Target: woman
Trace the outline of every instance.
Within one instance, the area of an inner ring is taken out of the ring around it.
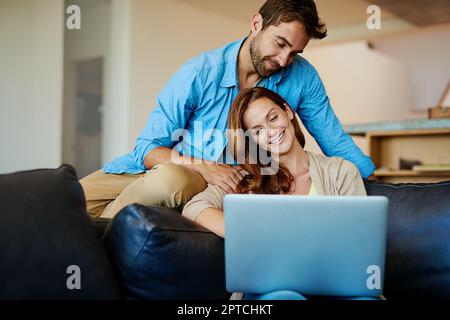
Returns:
[[[239,185],[241,193],[271,194],[320,195],[351,195],[366,196],[366,191],[358,169],[351,163],[341,158],[318,155],[303,150],[305,144],[305,140],[294,114],[287,102],[276,93],[264,88],[255,87],[241,91],[234,101],[229,113],[228,126],[233,133],[246,132],[245,136],[236,133],[231,140],[232,144],[234,159],[243,159],[244,164],[238,163],[243,170],[237,178],[241,180]],[[223,200],[225,193],[222,189],[214,185],[208,185],[206,189],[192,198],[185,206],[182,214],[213,232],[222,238],[225,234],[224,225]],[[245,298],[256,299],[260,298],[277,299],[303,299],[302,295],[289,291],[277,291],[262,296],[252,295]],[[265,151],[271,160],[270,165],[264,165],[261,158],[261,150]],[[272,174],[262,175],[263,170],[272,171]],[[247,146],[245,137],[249,137]],[[273,163],[277,164],[274,169]]]
[[[242,135],[237,137],[234,142],[233,153],[235,160],[244,157],[245,163],[239,166],[244,169],[245,174],[241,174],[240,193],[271,194],[322,195],[350,195],[365,196],[366,192],[363,181],[357,168],[350,162],[340,158],[317,155],[303,150],[305,144],[305,140],[294,114],[287,102],[275,92],[259,87],[242,90],[234,101],[230,110],[228,126],[233,132],[247,131],[250,146],[244,146]],[[224,237],[223,199],[225,192],[220,188],[214,185],[208,185],[206,189],[192,198],[185,206],[182,214],[220,236]],[[270,169],[258,161],[254,155],[249,154],[249,150],[256,150],[250,145],[255,143],[257,147],[269,152],[272,159],[278,159],[278,170],[272,174],[266,175],[261,175],[262,169]]]

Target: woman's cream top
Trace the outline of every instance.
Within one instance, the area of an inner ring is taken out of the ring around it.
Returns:
[[[348,161],[337,157],[328,157],[321,155],[314,154],[310,152],[306,152],[309,162],[309,171],[312,182],[312,187],[317,195],[325,195],[342,196],[346,195],[365,196],[366,192],[363,181],[359,172],[355,165]],[[195,221],[200,213],[207,208],[215,208],[223,211],[223,199],[226,193],[219,187],[215,185],[208,185],[206,189],[192,198],[184,207],[182,214],[191,220]]]

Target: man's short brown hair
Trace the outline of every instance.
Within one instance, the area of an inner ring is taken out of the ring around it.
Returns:
[[[316,6],[313,0],[267,0],[259,11],[263,19],[262,29],[264,29],[271,25],[277,25],[283,22],[299,21],[305,28],[309,37],[316,39],[323,39],[327,34],[327,30],[324,23],[320,20]]]

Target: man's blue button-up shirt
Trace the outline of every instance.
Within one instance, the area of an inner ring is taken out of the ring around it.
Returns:
[[[225,137],[229,110],[239,91],[237,65],[238,53],[245,38],[218,49],[201,54],[184,64],[169,81],[158,97],[156,106],[150,115],[147,125],[137,139],[134,149],[131,153],[115,159],[104,166],[104,173],[126,173],[135,174],[145,172],[144,159],[148,152],[159,146],[174,148],[183,154],[215,161],[221,161],[221,156],[226,144],[226,138],[221,139],[218,135]],[[325,155],[343,157],[356,165],[364,178],[373,173],[375,167],[372,162],[353,142],[350,136],[344,131],[331,106],[322,82],[315,68],[305,59],[300,56],[296,56],[293,63],[267,78],[261,79],[257,85],[275,91],[284,98],[301,119],[304,125],[318,143]],[[184,137],[179,141],[180,136]]]

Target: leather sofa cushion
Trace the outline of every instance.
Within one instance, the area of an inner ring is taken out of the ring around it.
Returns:
[[[385,277],[385,295],[388,299],[417,298],[433,298],[450,299],[450,181],[433,184],[390,184],[378,182],[366,182],[366,188],[369,195],[382,195],[390,198],[388,225],[388,238]]]
[[[111,299],[120,298],[112,269],[97,233],[85,209],[84,195],[73,167],[64,165],[57,169],[44,169],[0,175],[0,299]],[[71,284],[75,283],[75,272],[67,268],[73,264],[80,268],[80,280],[81,290],[68,290],[67,281]]]
[[[223,239],[182,216],[175,210],[158,207],[150,207],[134,204],[126,207],[119,212],[108,227],[104,236],[104,245],[113,263],[122,290],[127,298],[136,299],[224,299],[228,297],[225,287]]]

